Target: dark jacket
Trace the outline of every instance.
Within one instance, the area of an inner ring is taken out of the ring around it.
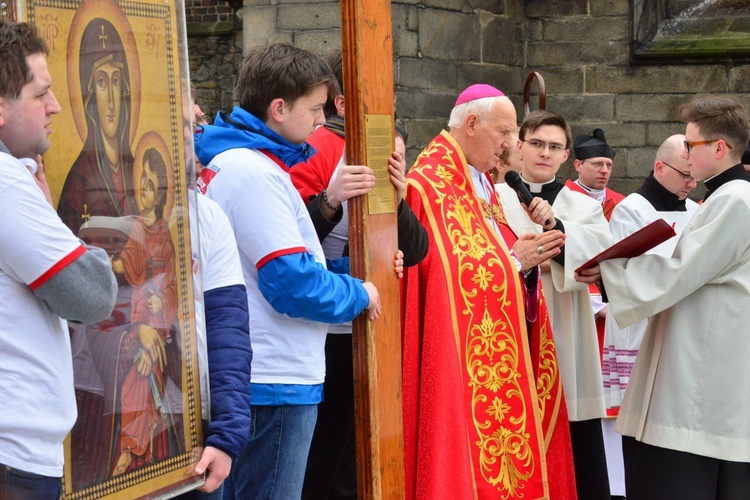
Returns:
[[[232,285],[209,290],[204,293],[211,409],[211,416],[205,445],[220,449],[235,460],[248,441],[251,422],[249,389],[252,355],[249,333],[249,320],[246,290],[244,285]]]

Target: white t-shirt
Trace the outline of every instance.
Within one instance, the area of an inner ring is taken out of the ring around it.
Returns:
[[[33,294],[32,289],[42,285],[77,257],[85,249],[80,242],[61,221],[36,184],[25,166],[10,155],[0,152],[0,212],[4,216],[0,228],[0,348],[0,459],[0,463],[22,470],[46,476],[59,477],[63,475],[63,440],[76,421],[77,412],[74,390],[71,348],[67,324]]]
[[[205,323],[203,292],[232,285],[244,285],[244,281],[235,238],[229,220],[216,203],[204,195],[192,191],[188,193],[189,201],[189,214],[192,254],[195,304],[201,396],[202,418],[210,419],[210,394],[208,372],[207,341]]]
[[[323,383],[325,372],[324,347],[328,324],[300,318],[293,318],[275,311],[262,295],[258,287],[258,269],[276,257],[307,251],[325,267],[325,258],[307,209],[284,168],[262,153],[238,147],[219,154],[205,167],[215,172],[206,190],[206,195],[217,203],[228,216],[236,237],[247,291],[250,316],[250,335],[254,354],[251,373],[251,382],[259,384],[280,384],[315,385]]]

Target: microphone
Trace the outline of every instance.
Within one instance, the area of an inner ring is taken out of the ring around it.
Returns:
[[[528,207],[533,199],[532,195],[517,172],[509,169],[505,174],[504,178],[506,183],[517,193],[519,200],[527,205]],[[545,226],[550,223],[549,218],[543,222]]]
[[[528,207],[531,203],[533,197],[517,172],[509,169],[505,174],[504,178],[506,183],[517,193],[519,200],[526,204]]]

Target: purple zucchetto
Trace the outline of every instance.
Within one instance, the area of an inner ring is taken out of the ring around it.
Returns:
[[[474,84],[465,89],[458,97],[454,106],[458,106],[467,102],[483,98],[494,97],[501,97],[505,95],[502,91],[488,84]]]

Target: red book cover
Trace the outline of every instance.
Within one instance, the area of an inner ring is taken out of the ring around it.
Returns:
[[[576,272],[580,274],[583,270],[593,267],[602,261],[613,258],[630,258],[638,256],[676,235],[672,225],[668,224],[664,219],[659,219],[647,225],[606,249],[576,269]]]

